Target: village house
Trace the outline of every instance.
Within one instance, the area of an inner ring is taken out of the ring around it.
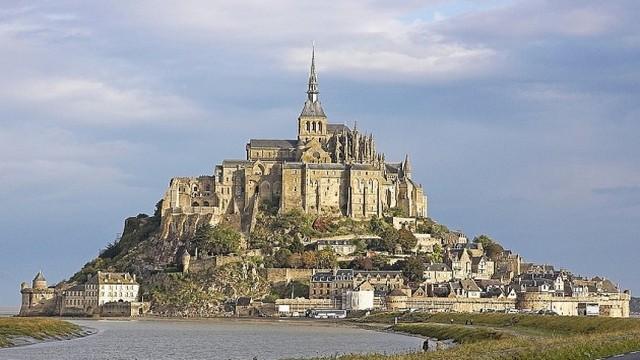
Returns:
[[[445,257],[445,263],[453,270],[453,279],[467,279],[471,278],[472,274],[472,262],[467,249],[464,248],[460,249],[450,249],[447,253]]]
[[[404,287],[404,279],[401,271],[364,271],[348,269],[336,269],[332,270],[315,270],[310,280],[309,299],[328,299],[341,300],[344,293],[355,289],[363,283],[367,282],[373,287],[375,294],[386,294],[394,289]]]
[[[453,279],[453,272],[450,267],[446,264],[442,263],[431,263],[425,265],[425,269],[423,273],[423,284],[430,284],[447,282]]]
[[[471,261],[472,275],[472,279],[483,279],[483,280],[492,278],[494,274],[494,262],[487,257],[483,255],[476,257],[472,257]]]

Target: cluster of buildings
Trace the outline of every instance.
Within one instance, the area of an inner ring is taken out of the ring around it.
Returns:
[[[440,312],[444,311],[467,312],[499,311],[506,312],[536,312],[563,315],[598,315],[616,317],[628,317],[630,294],[622,291],[610,280],[597,277],[590,279],[577,276],[565,270],[557,270],[552,266],[527,263],[519,255],[507,250],[489,257],[481,243],[469,242],[463,234],[455,233],[442,239],[432,238],[426,234],[416,234],[418,238],[425,240],[418,252],[432,253],[434,241],[442,248],[442,263],[425,263],[422,279],[418,281],[408,282],[401,271],[367,271],[347,269],[313,270],[309,280],[309,299],[280,299],[277,304],[285,314],[302,313],[310,309],[376,310],[400,310],[407,309]],[[328,239],[318,240],[318,246],[332,246],[342,260],[348,260],[355,257],[345,253],[355,248],[353,242],[369,238],[364,236],[332,240]],[[412,254],[386,254],[390,265],[405,258]]]
[[[56,286],[48,286],[47,281],[40,271],[33,280],[30,288],[27,282],[21,283],[21,290],[22,300],[19,316],[123,316],[128,317],[140,315],[148,310],[148,304],[138,301],[140,287],[135,276],[128,273],[121,273],[99,272],[89,277],[85,284],[70,284],[62,283]]]

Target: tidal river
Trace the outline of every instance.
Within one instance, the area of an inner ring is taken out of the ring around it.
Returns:
[[[265,359],[305,358],[354,353],[401,353],[419,351],[424,340],[409,336],[371,331],[322,322],[298,321],[245,321],[223,320],[184,321],[154,320],[124,321],[110,320],[72,320],[77,324],[98,330],[97,334],[83,338],[65,341],[55,341],[8,349],[0,349],[0,359],[59,360],[110,359],[162,360],[167,359],[237,359],[250,360],[254,358]]]

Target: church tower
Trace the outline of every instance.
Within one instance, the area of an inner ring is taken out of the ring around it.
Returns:
[[[308,83],[307,96],[303,109],[298,119],[298,140],[306,143],[313,139],[317,139],[322,144],[326,143],[328,136],[327,119],[318,97],[319,93],[318,88],[318,82],[315,65],[315,46],[312,50],[312,56],[311,65]]]

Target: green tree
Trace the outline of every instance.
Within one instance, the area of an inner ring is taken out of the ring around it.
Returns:
[[[396,246],[399,241],[399,231],[392,227],[387,227],[379,236],[382,238],[371,241],[370,248],[374,250],[391,252],[395,251]]]
[[[412,232],[404,228],[398,231],[398,238],[397,243],[400,244],[404,252],[408,252],[415,248],[417,244],[417,239],[413,234]]]
[[[356,239],[358,240],[355,240],[354,244],[356,247],[355,253],[358,254],[362,254],[366,252],[367,248],[367,244],[361,239]]]
[[[443,249],[441,245],[439,244],[434,244],[433,249],[433,250],[430,256],[432,261],[436,263],[441,263],[443,260]]]
[[[373,258],[369,257],[358,256],[349,264],[349,268],[356,270],[361,270],[370,271],[374,269],[374,267]]]
[[[285,248],[281,248],[275,253],[274,258],[274,266],[278,268],[284,268],[289,267],[289,258],[291,257],[292,253],[290,250]]]
[[[329,269],[333,268],[337,266],[337,256],[332,249],[324,249],[317,252],[317,257],[316,259],[318,268]]]
[[[488,236],[483,234],[474,238],[473,242],[476,243],[482,244],[485,253],[489,258],[494,260],[500,256],[504,252],[504,248],[497,242]]]
[[[384,232],[389,226],[383,219],[379,218],[375,216],[370,219],[369,224],[369,228],[371,232],[381,237]]]
[[[214,255],[225,255],[239,251],[241,234],[229,225],[227,224],[221,223],[213,227],[207,223],[197,229],[193,239],[194,245],[204,252]]]
[[[483,248],[485,248],[491,244],[493,244],[495,241],[493,239],[486,235],[482,234],[483,235],[476,236],[473,240],[474,243],[478,243],[482,244]]]
[[[288,248],[292,253],[302,253],[304,250],[304,246],[301,241],[297,238],[295,238],[291,243]]]
[[[404,276],[411,281],[422,281],[423,275],[425,268],[424,264],[426,260],[420,256],[412,256],[407,259],[403,261],[398,263],[399,269],[403,271]]]

